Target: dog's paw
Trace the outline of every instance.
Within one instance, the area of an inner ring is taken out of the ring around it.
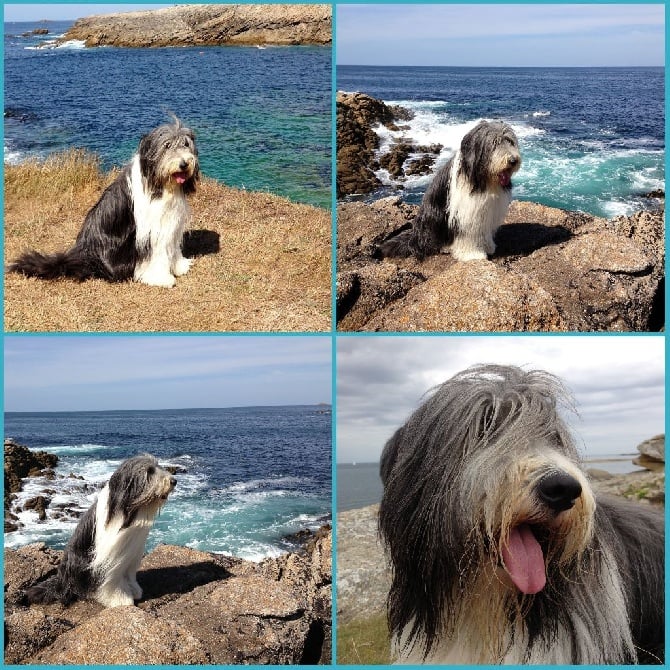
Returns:
[[[455,259],[459,261],[464,262],[478,260],[488,260],[487,252],[483,251],[477,251],[471,250],[467,251],[463,250],[456,250],[452,249],[452,254]]]
[[[143,594],[143,590],[137,581],[130,580],[129,585],[132,596],[135,600],[140,600]]]
[[[139,278],[140,282],[150,286],[170,288],[174,287],[176,283],[175,277],[171,273],[160,274],[156,273],[154,274],[146,274]]]
[[[192,264],[192,260],[182,257],[176,261],[173,268],[173,272],[175,276],[182,276],[186,274],[190,268]]]

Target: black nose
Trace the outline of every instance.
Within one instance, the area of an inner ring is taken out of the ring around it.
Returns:
[[[176,486],[177,482],[176,478],[171,476],[170,481],[172,488],[173,488]]]
[[[188,166],[188,164],[186,160],[182,159],[179,164],[180,170],[184,171]]]
[[[581,495],[582,487],[578,480],[566,473],[559,472],[546,475],[537,485],[538,496],[552,511],[559,512],[572,508],[576,499]]]
[[[515,157],[511,157],[508,159],[508,163],[510,167],[512,167],[516,166],[519,161],[520,160]]]

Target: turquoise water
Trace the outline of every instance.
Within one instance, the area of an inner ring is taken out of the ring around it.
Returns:
[[[74,146],[83,147],[99,154],[106,169],[128,162],[142,135],[168,119],[166,112],[173,111],[196,132],[203,173],[234,187],[279,194],[295,201],[329,208],[331,203],[331,47],[228,47],[128,49],[106,47],[87,49],[79,42],[56,48],[53,39],[64,32],[70,23],[50,22],[48,36],[20,36],[38,25],[29,23],[5,23],[5,160],[16,163],[32,155],[40,156]]]

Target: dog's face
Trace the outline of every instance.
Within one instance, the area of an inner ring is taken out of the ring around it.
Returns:
[[[499,366],[481,366],[464,371],[437,388],[386,444],[380,464],[384,489],[379,516],[379,527],[394,566],[394,579],[389,599],[389,619],[393,632],[409,628],[423,635],[429,646],[442,627],[455,624],[456,613],[466,604],[466,596],[482,598],[491,593],[504,593],[496,602],[508,602],[512,612],[535,593],[546,593],[551,602],[551,589],[557,575],[570,575],[583,568],[582,555],[588,554],[593,533],[595,501],[583,472],[569,431],[556,410],[564,393],[559,381],[547,374]]]
[[[466,134],[461,143],[461,168],[466,178],[472,185],[473,192],[500,189],[509,190],[512,186],[512,176],[521,168],[521,157],[518,144],[518,139],[510,126],[502,122],[494,122],[481,121],[478,125]]]
[[[198,152],[193,131],[183,126],[179,120],[175,118],[175,123],[162,125],[143,137],[138,148],[141,170],[149,185],[151,192],[160,194],[163,189],[173,190],[181,189],[186,193],[191,193],[195,191],[196,183],[199,178],[199,165]]]
[[[150,455],[146,454],[128,459],[122,463],[112,476],[109,483],[109,503],[107,523],[118,514],[123,515],[122,528],[128,527],[141,511],[145,517],[153,517],[167,500],[168,496],[176,486],[176,479],[171,473],[160,467],[156,458]]]

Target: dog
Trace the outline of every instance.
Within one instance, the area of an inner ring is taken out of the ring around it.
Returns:
[[[510,126],[501,122],[482,121],[465,135],[455,155],[436,174],[423,197],[419,211],[410,228],[393,237],[380,246],[381,255],[385,257],[403,257],[414,256],[419,260],[449,249],[453,257],[458,261],[484,260],[495,253],[494,235],[503,222],[512,199],[512,176],[522,166],[517,137]]]
[[[184,275],[192,262],[182,256],[181,246],[190,211],[186,196],[195,192],[200,172],[194,133],[175,117],[173,123],[161,125],[142,137],[136,154],[88,213],[72,248],[64,252],[47,255],[34,251],[27,252],[10,264],[8,271],[45,279],[68,277],[81,281],[91,278],[101,278],[114,283],[131,279],[153,286],[174,287],[176,277]]]
[[[92,598],[106,607],[132,605],[142,597],[142,589],[137,581],[136,575],[144,553],[145,543],[154,519],[176,485],[176,479],[167,471],[160,467],[155,457],[145,454],[128,459],[121,464],[101,491],[97,499],[82,517],[66,547],[55,575],[27,589],[25,597],[28,604],[59,602],[66,606],[77,600]]]
[[[606,664],[663,663],[664,653],[664,516],[641,504],[595,495],[583,470],[569,430],[558,411],[570,397],[558,379],[546,373],[494,365],[469,368],[438,387],[386,444],[379,464],[384,490],[379,512],[379,528],[392,564],[392,583],[388,600],[388,616],[396,662],[455,665],[494,664]]]

